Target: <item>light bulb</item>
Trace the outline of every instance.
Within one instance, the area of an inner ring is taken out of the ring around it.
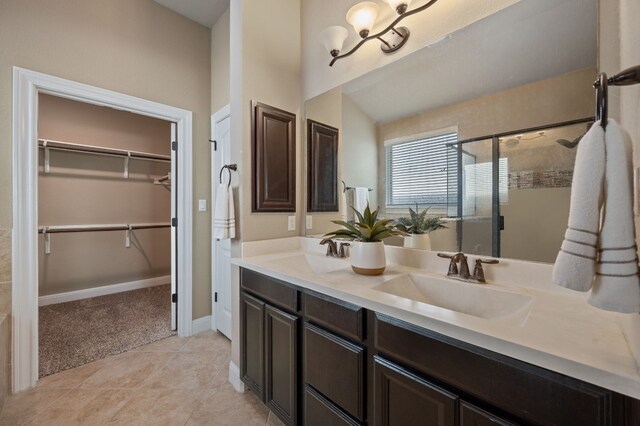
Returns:
[[[368,1],[370,2],[361,2],[352,7],[347,13],[346,18],[347,22],[353,26],[355,30],[362,38],[366,38],[373,27],[377,16],[379,7],[376,3]]]

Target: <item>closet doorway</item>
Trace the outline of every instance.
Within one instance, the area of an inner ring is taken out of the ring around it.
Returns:
[[[176,328],[176,299],[174,273],[175,259],[174,230],[171,226],[175,202],[175,153],[171,145],[175,138],[175,124],[168,121],[41,93],[38,98],[38,135],[39,157],[38,194],[39,249],[39,376],[43,377],[174,335]]]
[[[158,103],[20,68],[14,66],[13,73],[13,231],[12,245],[13,263],[12,295],[13,311],[12,332],[13,336],[12,355],[13,370],[12,391],[17,392],[35,386],[39,375],[38,315],[39,293],[39,252],[47,248],[52,253],[61,246],[56,246],[64,236],[48,232],[49,243],[45,244],[45,235],[39,233],[38,200],[39,155],[41,150],[38,129],[38,102],[40,95],[50,95],[100,107],[104,107],[174,123],[175,138],[172,142],[174,171],[172,182],[175,186],[171,198],[174,210],[170,218],[174,251],[171,275],[176,291],[180,296],[175,304],[178,336],[190,336],[192,330],[192,112]],[[144,222],[126,223],[126,229],[97,231],[104,239],[105,235],[122,232],[122,245],[135,244],[132,234],[150,231],[165,231],[160,228],[132,229]],[[84,221],[69,225],[111,225],[86,219]],[[103,263],[109,265],[117,261],[117,257],[103,256]],[[133,164],[133,152],[121,161]],[[51,167],[52,154],[50,149],[49,158]],[[123,164],[122,179],[126,172]],[[82,145],[93,145],[87,141]],[[87,231],[78,235],[89,235]],[[43,157],[42,168],[46,167]],[[107,201],[100,199],[104,205]]]

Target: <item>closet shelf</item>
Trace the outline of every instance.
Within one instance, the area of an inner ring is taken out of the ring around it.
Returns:
[[[125,231],[125,248],[131,248],[131,232],[135,230],[144,229],[167,228],[171,228],[171,223],[149,223],[127,224],[98,224],[76,225],[42,226],[38,228],[38,233],[44,234],[44,253],[47,255],[51,254],[51,234],[58,233],[92,232],[111,231]]]
[[[120,157],[124,159],[124,177],[129,178],[129,159],[152,161],[171,163],[171,156],[138,151],[110,148],[91,145],[81,144],[43,139],[38,139],[39,148],[44,149],[44,173],[49,173],[50,169],[50,150],[68,151],[90,154],[116,157]]]

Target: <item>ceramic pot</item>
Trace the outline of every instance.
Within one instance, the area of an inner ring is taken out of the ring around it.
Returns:
[[[372,276],[377,275],[381,275],[384,271],[386,267],[386,260],[383,242],[359,242],[355,241],[351,243],[350,252],[351,263],[353,271],[359,274]]]
[[[412,234],[409,236],[404,236],[404,247],[407,248],[426,250],[431,250],[431,243],[429,234]]]

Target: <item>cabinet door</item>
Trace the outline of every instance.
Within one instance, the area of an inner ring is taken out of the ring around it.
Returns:
[[[261,301],[243,292],[242,291],[240,300],[241,316],[241,377],[243,382],[250,388],[264,401],[264,382],[265,378],[264,371],[264,320],[265,304]]]
[[[265,331],[266,353],[265,363],[266,369],[266,397],[265,401],[268,407],[275,413],[287,424],[292,425],[296,424],[298,384],[298,353],[297,349],[298,341],[298,327],[299,319],[267,304],[265,310]]]
[[[460,410],[460,426],[513,426],[514,424],[498,417],[462,400]]]
[[[447,426],[456,425],[458,398],[453,394],[427,381],[382,358],[375,356],[374,360],[375,426],[399,425],[397,426],[414,425]]]

